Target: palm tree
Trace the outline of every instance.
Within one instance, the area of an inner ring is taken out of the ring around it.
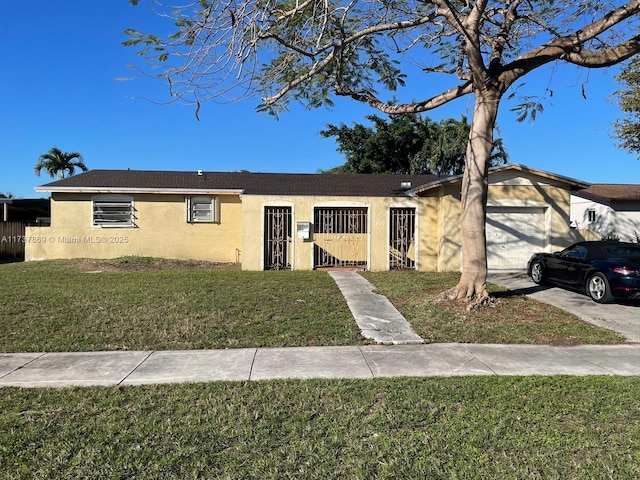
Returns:
[[[56,147],[52,147],[47,153],[40,155],[38,162],[35,167],[35,174],[39,176],[42,169],[46,170],[51,177],[57,177],[61,179],[65,177],[65,172],[69,172],[67,176],[73,175],[76,167],[84,171],[88,170],[83,161],[82,155],[77,152],[64,152]]]

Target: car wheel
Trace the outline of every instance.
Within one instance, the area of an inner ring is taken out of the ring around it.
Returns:
[[[539,284],[544,283],[544,275],[542,263],[538,261],[534,261],[531,266],[531,270],[530,275],[534,283]]]
[[[598,303],[607,303],[613,300],[608,282],[605,276],[601,273],[596,273],[590,277],[587,282],[587,292],[592,299],[593,300]]]

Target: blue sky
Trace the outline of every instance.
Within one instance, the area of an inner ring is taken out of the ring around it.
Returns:
[[[126,28],[155,32],[158,21],[144,3],[133,8],[127,0],[94,1],[80,0],[0,0],[0,18],[5,19],[0,34],[0,49],[3,53],[0,80],[0,166],[0,192],[11,192],[18,197],[35,197],[34,187],[52,180],[43,172],[40,178],[32,172],[39,155],[56,146],[65,151],[81,151],[89,168],[233,171],[312,173],[344,163],[334,140],[321,137],[318,132],[328,124],[363,122],[365,116],[375,111],[342,98],[333,110],[307,110],[294,104],[279,120],[255,112],[256,98],[233,104],[204,104],[197,122],[193,106],[154,104],[146,99],[167,100],[167,87],[160,81],[147,78],[128,66],[141,64],[133,49],[121,46]],[[620,112],[607,98],[618,86],[614,79],[615,69],[583,71],[561,65],[554,73],[545,69],[525,78],[527,85],[522,94],[542,94],[548,85],[555,94],[535,123],[516,123],[511,103],[503,102],[498,124],[512,163],[517,163],[594,183],[640,183],[640,161],[616,147],[610,136],[611,125]],[[427,97],[439,92],[429,90],[431,79],[410,76],[407,91],[395,93],[402,100]],[[470,116],[471,98],[428,113],[431,118]],[[581,85],[586,81],[587,101],[581,95]]]

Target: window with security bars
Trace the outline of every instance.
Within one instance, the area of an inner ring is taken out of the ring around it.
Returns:
[[[315,208],[314,222],[317,233],[355,234],[367,233],[367,208]]]
[[[94,198],[92,208],[92,225],[98,227],[130,227],[135,226],[135,218],[133,200],[129,198]]]
[[[188,221],[192,223],[215,223],[219,222],[217,209],[216,198],[211,196],[201,196],[197,197],[190,197],[188,200]]]

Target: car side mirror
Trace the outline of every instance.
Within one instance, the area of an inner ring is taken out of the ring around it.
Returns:
[[[561,252],[559,251],[557,251],[553,253],[553,256],[557,258],[559,258],[561,256]]]

